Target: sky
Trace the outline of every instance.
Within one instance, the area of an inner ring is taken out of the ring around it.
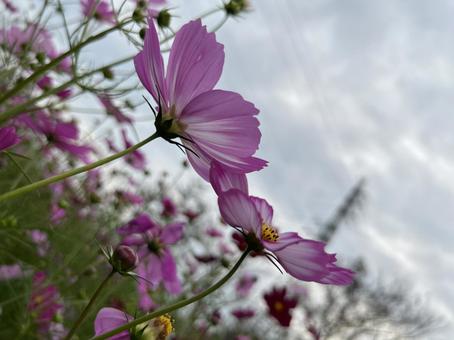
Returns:
[[[454,5],[453,1],[353,1],[261,0],[252,2],[253,11],[237,21],[229,21],[216,36],[225,46],[226,60],[220,88],[238,91],[260,109],[262,141],[258,155],[270,162],[269,167],[251,176],[251,191],[267,198],[275,208],[277,224],[306,233],[314,228],[314,222],[329,216],[352,186],[363,176],[366,180],[367,197],[364,208],[354,224],[345,226],[329,248],[341,258],[365,257],[373,275],[390,282],[403,281],[446,319],[447,324],[454,324],[454,226],[454,119],[452,109],[454,105],[454,23],[452,16]],[[454,328],[447,327],[438,333],[440,339],[454,335]],[[209,0],[200,2],[209,6]]]
[[[452,109],[454,102],[454,22],[452,18],[454,3],[449,1],[398,0],[394,1],[328,0],[254,0],[252,11],[235,20],[229,20],[217,34],[217,39],[224,44],[226,56],[224,71],[218,88],[239,92],[260,109],[262,139],[258,156],[271,162],[267,168],[249,176],[251,192],[265,198],[274,206],[277,224],[284,229],[294,229],[307,236],[314,235],[317,221],[323,221],[333,212],[344,196],[359,179],[365,178],[367,196],[364,207],[356,220],[344,227],[328,249],[339,254],[337,258],[346,260],[361,256],[365,258],[373,276],[392,283],[405,282],[409,290],[414,290],[450,324],[454,324],[454,226],[454,132]],[[152,169],[170,168],[183,158],[176,148],[160,141],[145,149]],[[170,2],[180,17],[175,19],[178,24],[218,4],[214,0],[180,1]],[[118,37],[108,45],[100,45],[85,55],[86,59],[100,55],[108,48],[109,56],[135,52],[134,48]],[[434,335],[432,339],[454,338],[454,328],[448,326]],[[146,137],[153,128],[150,122],[142,122],[138,124],[139,135]],[[205,21],[211,28],[221,17],[214,15]],[[152,115],[144,106],[136,115]],[[136,100],[140,100],[145,91],[138,91]]]

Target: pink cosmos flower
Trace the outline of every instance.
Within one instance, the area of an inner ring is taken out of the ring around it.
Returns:
[[[33,276],[32,291],[28,305],[28,309],[34,316],[34,320],[38,327],[39,334],[48,334],[52,325],[53,321],[57,315],[62,312],[63,307],[60,303],[60,296],[56,285],[46,284],[47,276],[44,272],[38,272]]]
[[[324,284],[347,285],[352,282],[354,274],[351,270],[335,266],[336,259],[335,255],[326,253],[324,249],[326,245],[322,242],[304,239],[294,232],[279,233],[272,223],[273,209],[264,199],[248,195],[246,175],[229,172],[219,164],[213,162],[210,173],[211,184],[218,195],[218,204],[222,218],[229,224],[243,233],[245,239],[251,250],[268,258],[274,265],[276,260],[288,273],[299,280],[320,282]]]
[[[56,49],[53,42],[51,34],[46,29],[35,24],[30,24],[24,30],[18,26],[14,25],[7,29],[0,29],[0,44],[7,48],[8,51],[20,57],[24,52],[31,52],[45,56],[46,56],[50,59],[56,59],[60,54]],[[58,64],[56,70],[64,72],[71,72],[71,59],[67,56]]]
[[[218,238],[223,237],[223,233],[219,230],[213,227],[208,227],[206,231],[207,235],[213,238]]]
[[[252,288],[256,282],[258,277],[249,273],[245,273],[240,277],[235,286],[237,295],[242,298],[244,298],[248,296]]]
[[[114,13],[110,7],[109,3],[104,0],[81,0],[82,10],[85,17],[93,16],[97,21],[108,23],[115,24],[115,18]]]
[[[40,80],[38,80],[36,84],[43,90],[47,90],[51,89],[53,85],[53,81],[52,78],[46,75],[47,76],[43,76]]]
[[[95,327],[95,336],[98,336],[121,326],[133,320],[133,317],[122,311],[115,308],[108,307],[104,307],[99,311],[97,315],[94,323]],[[130,335],[128,331],[124,331],[108,339],[115,340],[129,340],[131,339]]]
[[[7,127],[3,128],[0,128],[0,152],[9,148],[15,145],[20,142],[20,138],[17,136],[16,131],[14,127]]]
[[[99,100],[104,107],[106,111],[107,115],[109,115],[113,117],[117,120],[118,123],[132,123],[132,119],[124,114],[112,101],[110,97],[106,94],[99,94],[98,97]]]
[[[77,125],[73,122],[64,122],[57,119],[53,119],[48,115],[43,112],[38,112],[34,119],[26,115],[19,116],[19,120],[24,123],[30,128],[36,132],[43,134],[46,138],[48,142],[46,149],[47,152],[53,146],[78,158],[87,163],[90,162],[89,154],[92,150],[90,147],[76,144],[76,143],[79,138],[79,131]]]
[[[143,277],[152,284],[154,288],[162,283],[167,291],[172,294],[179,294],[182,290],[180,281],[177,274],[177,270],[175,261],[171,252],[169,246],[175,244],[182,238],[183,234],[184,223],[172,223],[162,227],[155,222],[146,214],[140,214],[126,225],[118,229],[118,233],[123,237],[121,244],[137,247],[137,252],[141,260],[137,270],[138,274]],[[142,280],[139,285],[139,292],[141,295],[141,307],[145,310],[155,307],[147,293],[148,289],[148,283]]]
[[[46,233],[36,229],[32,229],[34,230],[29,230],[28,229],[27,234],[36,246],[38,255],[42,257],[45,256],[50,246],[49,242],[48,241],[48,237]]]
[[[213,89],[221,76],[224,59],[223,46],[216,41],[214,33],[208,33],[200,20],[192,21],[182,27],[177,33],[170,51],[166,74],[157,34],[153,20],[149,17],[148,22],[149,27],[145,36],[144,48],[134,59],[135,68],[142,83],[152,96],[159,107],[156,118],[155,125],[160,136],[172,143],[182,145],[186,148],[189,161],[199,175],[208,181],[210,164],[213,159],[233,171],[243,173],[260,170],[266,165],[266,161],[253,157],[259,145],[261,134],[258,127],[259,123],[255,117],[259,112],[252,103],[246,101],[237,93]],[[178,136],[183,144],[174,141]]]
[[[73,89],[67,88],[56,93],[56,94],[60,99],[65,100],[71,97],[73,93],[72,90]]]

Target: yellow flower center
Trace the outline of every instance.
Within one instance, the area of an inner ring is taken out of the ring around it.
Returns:
[[[278,312],[282,311],[284,308],[284,306],[282,302],[278,301],[276,303],[275,301],[274,308],[277,312]]]
[[[262,239],[271,242],[275,242],[279,239],[279,235],[277,231],[277,230],[265,223],[263,223],[262,226]]]

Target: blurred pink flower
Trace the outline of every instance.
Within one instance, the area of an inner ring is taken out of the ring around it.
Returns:
[[[122,236],[122,244],[132,246],[136,246],[140,261],[137,271],[139,275],[151,283],[154,289],[162,282],[167,291],[172,294],[179,294],[182,288],[177,273],[176,263],[169,247],[181,240],[183,233],[184,223],[172,223],[162,227],[155,222],[146,214],[141,214],[116,231]],[[139,292],[141,295],[141,307],[146,306],[145,310],[154,305],[147,293],[148,287],[148,283],[142,280],[139,285]]]
[[[0,281],[4,281],[21,278],[25,275],[24,274],[20,265],[18,264],[13,264],[11,265],[0,265]]]
[[[66,211],[64,208],[60,207],[58,203],[53,203],[51,204],[50,219],[53,224],[57,224],[61,222],[66,215]]]
[[[264,298],[268,306],[268,311],[269,315],[275,318],[279,322],[281,326],[286,327],[290,327],[291,317],[291,312],[297,305],[298,301],[296,298],[287,296],[287,291],[285,287],[281,288],[273,288],[271,291],[264,294]]]
[[[153,97],[159,108],[155,123],[160,136],[172,143],[178,143],[172,140],[179,137],[187,152],[188,159],[197,173],[208,181],[210,164],[213,159],[232,170],[243,173],[259,170],[266,165],[266,161],[253,157],[258,147],[260,140],[259,122],[255,117],[259,112],[252,103],[246,101],[237,93],[213,89],[221,76],[224,60],[223,46],[216,41],[214,33],[209,33],[199,20],[189,22],[178,31],[170,51],[166,75],[164,69],[164,64],[160,49],[159,41],[153,20],[149,17],[148,22],[149,27],[145,36],[144,48],[134,59],[135,68],[143,85]]]
[[[237,174],[231,173],[219,164],[213,162],[210,173],[210,179],[214,189],[219,194],[218,203],[221,215],[225,222],[236,228],[241,229],[245,239],[252,251],[265,256],[274,264],[279,263],[291,276],[304,281],[313,281],[325,284],[347,285],[352,282],[354,274],[351,270],[335,266],[336,255],[326,253],[324,249],[325,243],[317,241],[304,239],[295,232],[289,232],[279,233],[272,223],[273,209],[264,199],[248,195],[246,176]],[[241,175],[245,178],[240,179]]]
[[[56,94],[60,99],[65,100],[71,97],[72,93],[72,90],[70,88],[66,88],[56,93]]]
[[[177,207],[173,201],[168,197],[164,197],[162,200],[162,206],[163,206],[161,214],[164,217],[172,217],[176,215],[177,213]]]
[[[218,238],[223,237],[223,233],[220,230],[213,227],[210,227],[206,229],[206,234],[211,237],[216,238]]]
[[[146,165],[146,161],[145,156],[141,151],[137,150],[135,150],[124,157],[125,161],[131,166],[139,170],[145,170]],[[133,146],[133,144],[128,138],[126,132],[127,131],[123,129],[121,132],[125,146],[125,148],[129,148],[129,147]]]
[[[237,295],[242,298],[244,298],[249,295],[250,292],[257,280],[257,276],[253,275],[249,273],[245,273],[240,277],[235,286]]]
[[[240,308],[232,310],[231,314],[237,318],[238,320],[247,319],[251,318],[255,316],[255,312],[253,309],[247,308]]]
[[[87,163],[90,163],[89,153],[92,152],[92,148],[84,145],[78,145],[79,131],[75,122],[64,122],[56,118],[52,118],[43,112],[37,112],[34,119],[26,115],[22,115],[19,117],[20,121],[26,124],[30,128],[36,132],[43,134],[46,138],[48,142],[46,149],[47,152],[51,147],[55,147],[76,157]]]
[[[48,237],[46,233],[36,229],[32,230],[27,231],[27,233],[30,238],[37,247],[37,251],[38,255],[42,257],[45,256],[50,246],[49,242],[48,241]]]
[[[13,13],[17,12],[17,9],[10,0],[2,0],[3,3],[6,9],[7,9],[11,12]]]
[[[33,277],[31,295],[28,304],[28,309],[33,316],[39,332],[43,335],[45,335],[49,333],[51,326],[57,315],[62,312],[63,306],[60,302],[60,296],[56,285],[46,284],[47,277],[44,272],[37,272]]]
[[[4,128],[0,128],[0,152],[9,148],[15,145],[20,142],[20,138],[18,137],[16,133],[16,129],[13,127],[6,127]]]
[[[109,115],[113,117],[117,120],[118,123],[132,123],[132,119],[124,114],[117,106],[115,106],[110,97],[106,94],[99,94],[98,97],[99,100],[104,107],[106,111],[107,115]]]
[[[46,75],[47,76],[43,76],[40,80],[38,80],[36,84],[42,89],[44,90],[48,90],[52,88],[53,82],[51,77]]]
[[[108,23],[115,24],[115,17],[114,13],[109,4],[106,0],[81,0],[82,12],[86,18],[92,16],[98,21]]]
[[[128,203],[134,205],[140,205],[144,203],[144,201],[143,197],[137,194],[135,194],[131,192],[119,190],[115,191],[117,198],[123,202]]]

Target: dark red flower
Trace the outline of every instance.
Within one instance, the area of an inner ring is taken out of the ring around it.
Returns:
[[[287,290],[284,286],[283,288],[275,288],[270,292],[264,294],[264,298],[268,306],[268,313],[273,317],[279,322],[281,326],[285,327],[289,327],[292,317],[290,313],[292,309],[296,307],[298,300],[294,297],[287,296]]]

